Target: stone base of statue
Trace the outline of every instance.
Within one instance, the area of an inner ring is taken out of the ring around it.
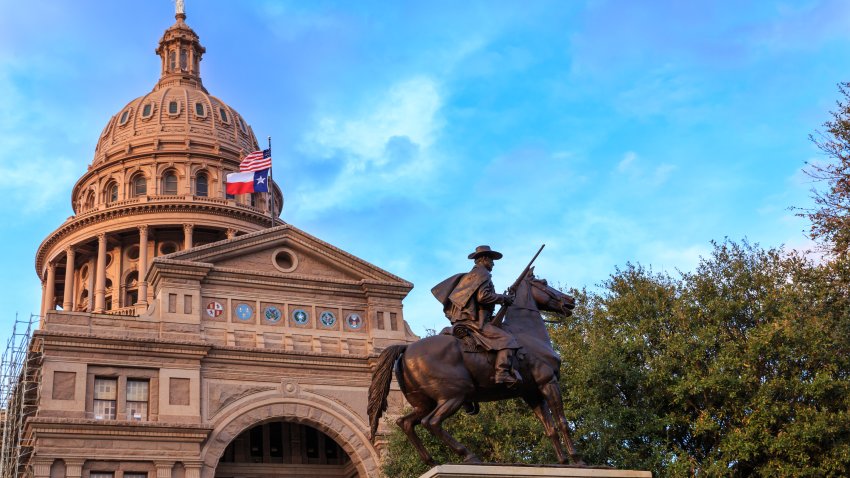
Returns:
[[[551,478],[555,477],[560,478],[652,478],[652,473],[648,471],[626,470],[598,467],[580,467],[561,465],[486,464],[476,465],[448,464],[436,466],[419,477],[422,478],[531,478],[544,477]]]

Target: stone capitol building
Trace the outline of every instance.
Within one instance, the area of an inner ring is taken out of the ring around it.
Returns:
[[[403,318],[402,303],[412,284],[280,220],[284,196],[276,185],[266,193],[226,195],[225,175],[238,171],[241,157],[260,148],[248,120],[204,87],[200,69],[205,50],[180,9],[174,24],[165,31],[155,51],[161,58],[161,75],[152,90],[133,100],[109,119],[98,140],[93,160],[71,190],[73,215],[46,237],[36,251],[35,266],[43,285],[40,323],[28,346],[27,370],[18,380],[37,384],[20,395],[31,404],[23,407],[15,429],[10,411],[5,411],[4,444],[18,443],[16,450],[4,448],[5,478],[12,459],[16,475],[38,478],[167,478],[378,477],[383,441],[369,442],[366,409],[372,362],[386,345],[417,340]],[[396,389],[390,395],[391,412],[399,413],[404,400]]]

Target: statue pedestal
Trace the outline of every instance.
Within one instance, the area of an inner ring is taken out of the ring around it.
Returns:
[[[424,474],[419,478],[531,478],[538,477],[579,478],[652,478],[652,473],[648,471],[624,470],[605,468],[576,467],[552,465],[503,465],[497,464],[475,465],[450,464],[436,466]]]

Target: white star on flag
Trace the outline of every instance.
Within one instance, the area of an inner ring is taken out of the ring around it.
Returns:
[[[256,181],[258,185],[260,184],[264,184],[265,180],[265,177],[261,176],[257,178]]]

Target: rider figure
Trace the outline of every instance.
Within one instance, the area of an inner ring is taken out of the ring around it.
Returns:
[[[510,305],[514,300],[510,295],[496,294],[491,277],[494,261],[502,258],[502,254],[492,250],[488,245],[481,245],[468,258],[476,262],[470,273],[455,275],[434,287],[431,292],[444,304],[444,311],[455,329],[460,326],[467,328],[478,342],[488,350],[496,351],[495,382],[509,386],[514,386],[521,380],[519,374],[512,370],[512,358],[515,352],[520,346],[512,335],[502,329],[491,324],[494,309],[496,304]]]

